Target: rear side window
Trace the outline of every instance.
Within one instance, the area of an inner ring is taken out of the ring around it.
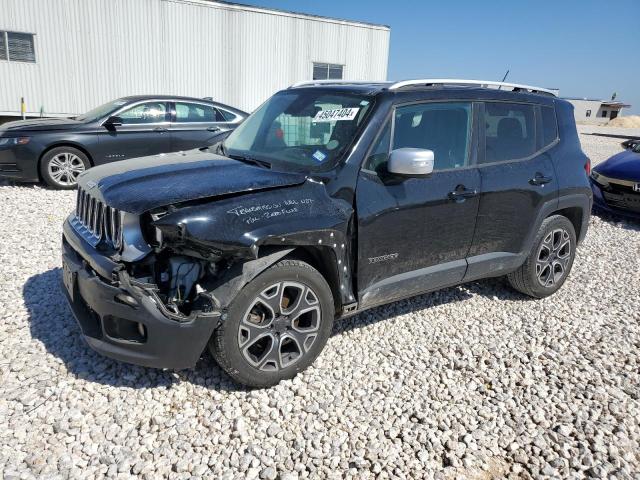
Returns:
[[[225,121],[225,120],[221,113],[216,109],[213,106],[200,104],[181,102],[175,102],[176,122],[183,123],[221,122]]]
[[[558,138],[558,134],[557,122],[554,107],[540,107],[541,113],[543,139],[543,148],[551,144]]]
[[[225,122],[231,122],[235,120],[236,119],[236,115],[228,111],[221,109],[219,109],[219,111],[223,117]]]
[[[536,152],[536,140],[534,107],[532,105],[500,102],[486,102],[485,107],[485,124],[486,146],[484,163],[488,163],[518,159],[528,157]]]

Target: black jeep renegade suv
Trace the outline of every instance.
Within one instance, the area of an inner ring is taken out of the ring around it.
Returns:
[[[299,85],[277,93],[259,108],[214,151],[203,150],[114,163],[89,170],[80,176],[76,211],[64,222],[63,271],[64,290],[89,346],[108,356],[140,365],[175,369],[193,366],[207,346],[219,364],[237,381],[251,386],[267,386],[294,375],[312,363],[328,340],[334,320],[381,304],[484,277],[506,276],[513,288],[537,299],[550,295],[562,286],[572,267],[577,246],[586,235],[592,200],[588,179],[589,161],[580,148],[571,105],[543,89],[510,84],[492,85],[471,82],[421,80],[396,83],[317,82]]]

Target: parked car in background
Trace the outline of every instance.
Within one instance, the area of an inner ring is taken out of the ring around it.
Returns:
[[[78,175],[90,167],[114,161],[169,152],[189,150],[210,145],[221,140],[240,124],[248,114],[232,107],[203,99],[173,96],[132,96],[117,99],[72,119],[60,119],[50,118],[16,121],[0,125],[0,178],[36,182],[42,180],[52,187],[64,189],[75,188]]]
[[[640,139],[636,138],[634,139],[630,139],[622,142],[621,145],[625,150],[633,149],[639,145],[640,145]]]
[[[590,177],[594,201],[596,208],[612,213],[640,219],[640,141],[636,140],[635,143],[630,142],[626,150],[615,155],[593,168]]]
[[[420,80],[391,83],[310,82],[276,93],[216,148],[116,163],[93,169],[80,176],[76,209],[64,223],[63,245],[63,288],[88,344],[106,356],[158,368],[191,368],[208,346],[220,366],[239,382],[253,386],[267,386],[294,375],[311,364],[327,342],[334,320],[372,307],[441,288],[486,277],[507,276],[513,288],[538,299],[555,293],[568,278],[578,245],[586,235],[592,204],[588,178],[589,160],[581,150],[571,105],[546,89],[493,82],[498,88],[477,88],[492,82],[441,80]]]

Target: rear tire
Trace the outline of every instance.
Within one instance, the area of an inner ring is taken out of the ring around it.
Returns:
[[[534,240],[532,249],[524,264],[517,270],[511,273],[507,277],[510,284],[513,288],[526,295],[536,298],[544,298],[554,293],[562,286],[569,274],[575,257],[576,237],[574,226],[565,216],[555,215],[545,219],[540,227]]]
[[[77,185],[77,177],[87,169],[92,166],[86,154],[75,148],[67,146],[60,146],[52,149],[44,154],[40,163],[40,172],[43,179],[49,186],[58,189],[75,189]]]
[[[332,293],[325,279],[315,268],[300,260],[282,260],[259,275],[245,286],[229,306],[226,319],[214,333],[209,343],[209,349],[217,362],[234,381],[253,387],[266,387],[274,385],[282,380],[291,378],[309,366],[321,352],[331,333],[334,317],[334,306]]]

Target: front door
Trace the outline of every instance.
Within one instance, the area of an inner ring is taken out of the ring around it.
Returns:
[[[229,129],[229,124],[225,119],[220,111],[211,105],[192,102],[180,102],[176,101],[173,105],[172,120],[170,128],[171,132],[171,151],[184,151],[207,146],[216,142],[218,137]]]
[[[475,164],[476,138],[473,117],[473,105],[468,102],[432,102],[396,107],[391,120],[381,133],[360,174],[356,196],[358,219],[358,273],[357,278],[360,306],[367,307],[457,283],[463,278],[466,270],[466,256],[472,240],[477,215],[480,177]],[[408,177],[392,175],[385,169],[390,150],[405,147],[428,149],[434,151],[434,172],[426,177]]]
[[[102,126],[98,133],[99,139],[96,163],[102,163],[163,153],[170,151],[171,141],[169,131],[168,103],[161,101],[150,101],[137,104],[115,115],[122,120],[122,125],[114,126]]]

